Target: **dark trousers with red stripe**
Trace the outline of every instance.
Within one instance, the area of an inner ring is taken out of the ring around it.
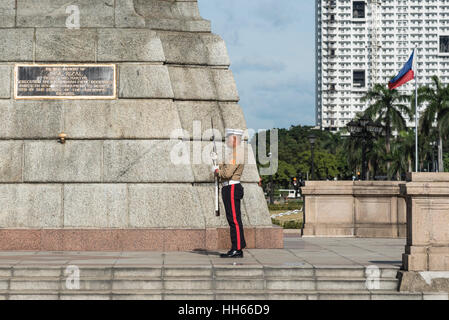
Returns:
[[[222,196],[226,212],[226,216],[230,227],[230,233],[232,245],[232,250],[243,250],[246,246],[242,221],[241,216],[241,199],[243,199],[244,193],[244,187],[240,184],[233,184],[235,185],[226,186],[222,188]]]

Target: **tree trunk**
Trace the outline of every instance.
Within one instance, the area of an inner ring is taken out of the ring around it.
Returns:
[[[391,129],[389,125],[389,122],[387,122],[386,125],[386,152],[388,157],[390,154],[391,149],[390,142]],[[387,172],[389,171],[391,164],[391,162],[389,161],[387,161]]]
[[[408,172],[411,173],[413,169],[412,168],[412,160],[409,156],[408,159]]]
[[[444,172],[443,152],[443,142],[442,138],[441,133],[439,133],[439,137],[438,152],[438,166],[439,172]]]
[[[368,170],[366,180],[375,180],[373,179],[371,178],[375,176],[372,173],[373,167],[372,162],[370,159],[368,162]]]

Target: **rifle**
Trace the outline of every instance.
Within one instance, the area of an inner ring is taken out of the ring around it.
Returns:
[[[219,199],[219,176],[215,173],[214,173],[215,193],[215,213],[218,218],[220,216]],[[211,142],[212,140],[214,145],[213,150],[214,156],[211,157],[214,165],[215,167],[217,164],[217,159],[216,157],[217,153],[217,149],[215,141],[215,135],[212,117],[211,119],[212,133]]]

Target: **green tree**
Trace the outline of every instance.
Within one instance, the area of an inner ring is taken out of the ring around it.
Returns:
[[[343,145],[344,151],[341,156],[345,159],[346,158],[347,163],[354,176],[357,172],[361,172],[362,156],[362,151],[360,147],[363,142],[361,138],[357,137],[351,137],[344,140]]]
[[[438,155],[439,171],[444,172],[443,151],[443,138],[447,138],[449,134],[449,85],[444,86],[437,76],[432,77],[433,86],[426,86],[419,88],[418,95],[418,104],[427,103],[427,106],[423,114],[420,122],[421,132],[425,135],[430,135],[432,130],[435,130],[438,138]],[[433,126],[436,122],[436,127]]]
[[[385,164],[391,160],[391,154],[389,155],[386,154],[386,147],[385,138],[381,136],[377,137],[373,137],[373,139],[369,141],[367,148],[368,170],[371,177],[375,177],[378,175],[382,175],[386,171]]]
[[[336,156],[327,152],[318,150],[314,152],[314,180],[320,180],[333,179],[339,175],[338,162]],[[312,161],[311,156],[311,151],[306,151],[298,155],[298,160],[296,168],[298,172],[309,173],[309,179],[311,174]]]
[[[286,161],[279,161],[278,171],[275,175],[274,179],[276,183],[274,184],[279,187],[284,188],[288,188],[291,182],[291,178],[295,176],[297,174],[293,165],[285,162]]]
[[[396,174],[398,181],[402,174],[408,172],[412,172],[413,157],[415,153],[415,137],[414,130],[408,130],[400,132],[392,147],[392,164],[388,171],[388,177],[391,179]]]
[[[419,138],[419,167],[420,171],[431,171],[439,168],[434,168],[435,152],[435,148],[434,143],[435,145],[438,139],[436,130],[431,130],[429,134],[421,134]]]
[[[354,166],[351,165],[348,160],[348,155],[342,146],[337,152],[336,156],[338,172],[339,172],[338,177],[339,180],[351,180],[353,175],[355,174],[354,170]]]
[[[372,119],[374,119],[385,127],[385,134],[386,154],[389,155],[391,150],[391,140],[394,131],[406,130],[406,120],[403,115],[405,115],[412,119],[413,115],[411,107],[404,103],[410,100],[410,96],[401,94],[396,90],[390,90],[384,85],[376,84],[372,89],[368,91],[366,95],[362,97],[361,101],[371,103],[364,113]]]

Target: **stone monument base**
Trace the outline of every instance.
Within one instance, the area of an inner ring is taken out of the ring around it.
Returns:
[[[218,250],[230,248],[230,241],[229,228],[211,228],[209,229],[0,229],[0,251],[20,250],[29,251],[180,251],[203,250]],[[279,227],[246,227],[244,231],[248,249],[260,248],[267,249],[278,249],[283,248],[283,229]]]
[[[2,45],[0,55],[0,250],[61,251],[163,250],[230,249],[230,239],[224,205],[220,198],[221,218],[214,215],[214,191],[210,135],[213,123],[219,162],[225,153],[225,128],[248,129],[232,72],[225,42],[211,31],[211,23],[200,16],[197,0],[83,0],[75,1],[53,0],[1,0],[0,5],[0,36]],[[245,135],[245,169],[240,180],[246,191],[241,203],[242,219],[250,248],[282,248],[282,230],[274,229],[260,182],[256,159]],[[72,21],[78,14],[79,24]]]
[[[445,271],[441,272],[433,272],[425,271],[421,272],[409,271],[402,271],[399,273],[400,285],[399,291],[404,292],[449,292],[449,272]]]

